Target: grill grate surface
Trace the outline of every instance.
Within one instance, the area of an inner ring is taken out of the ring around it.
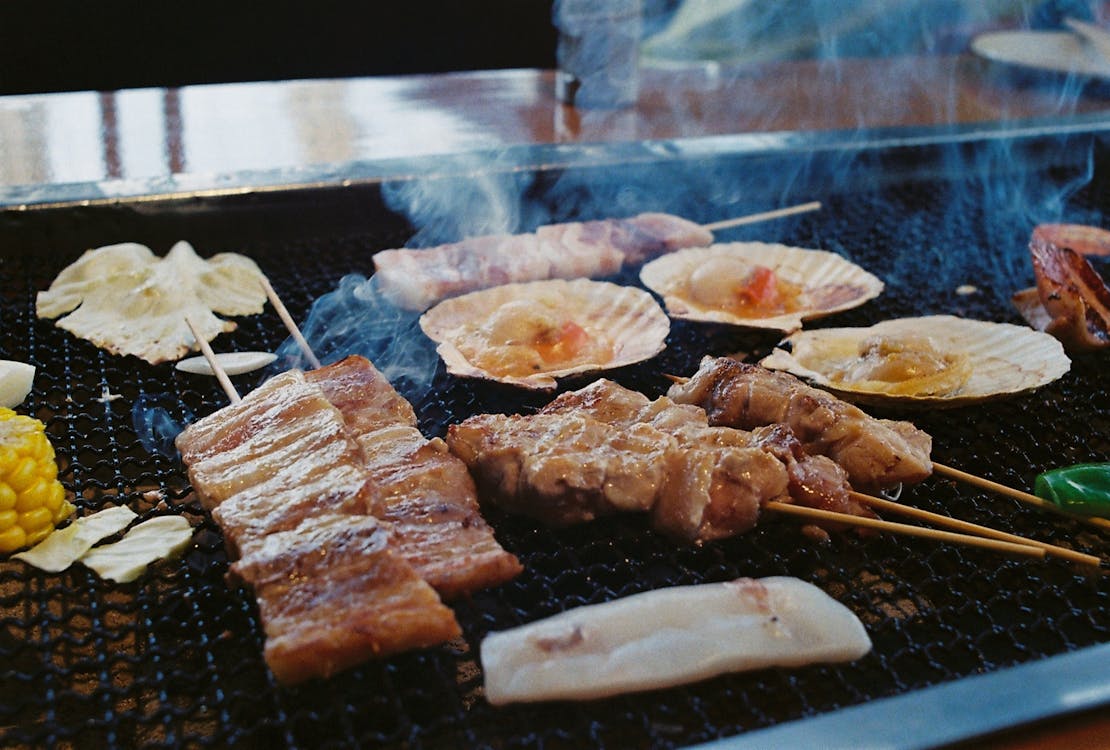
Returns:
[[[34,295],[86,246],[127,239],[148,242],[164,253],[182,222],[142,218],[124,221],[71,212],[39,232],[8,232],[41,243],[36,252],[3,253],[0,357],[28,361],[39,369],[34,391],[21,410],[44,419],[63,465],[61,480],[86,512],[121,502],[147,514],[181,512],[197,526],[194,546],[178,561],[158,564],[135,584],[106,584],[80,565],[52,576],[9,561],[0,562],[0,656],[7,675],[0,683],[0,744],[5,746],[490,747],[679,747],[1110,641],[1110,587],[1058,561],[1028,562],[922,541],[848,534],[821,548],[808,542],[793,522],[769,520],[744,537],[698,547],[678,547],[653,533],[640,518],[617,518],[556,532],[486,509],[501,542],[524,562],[519,579],[456,605],[466,642],[365,665],[330,680],[290,689],[277,688],[262,663],[259,620],[251,597],[225,586],[226,559],[219,530],[190,497],[181,464],[141,448],[130,412],[139,399],[156,399],[177,416],[212,412],[225,402],[214,381],[108,355],[34,316]],[[860,615],[874,642],[874,652],[853,664],[732,675],[681,688],[587,703],[491,708],[482,698],[476,648],[484,634],[586,604],[664,586],[723,580],[739,576],[792,575],[814,582]],[[841,251],[888,281],[886,294],[866,307],[831,318],[829,325],[867,324],[889,317],[943,312],[1014,321],[1008,294],[1033,280],[1024,246],[1031,224],[1018,221],[999,232],[972,183],[937,178],[905,181],[882,190],[849,189],[822,196],[824,211],[789,222],[734,232],[729,238],[768,238]],[[1069,376],[1033,395],[957,411],[908,415],[934,436],[936,459],[1015,486],[1029,486],[1035,473],[1054,466],[1110,458],[1110,397],[1105,355],[1078,357]],[[222,225],[190,235],[202,254],[235,249],[255,257],[297,319],[347,272],[369,270],[368,250],[400,245],[408,234],[403,223],[381,209],[366,216],[367,227],[289,238]],[[905,502],[1090,552],[1110,555],[1110,536],[935,477],[905,491]],[[666,352],[651,362],[617,371],[615,379],[653,395],[665,391],[664,373],[692,373],[702,353],[763,352],[774,337],[675,322]],[[427,435],[475,412],[535,409],[549,398],[447,377],[440,368],[429,394],[411,394]],[[216,341],[218,350],[275,350],[286,336],[270,310]],[[1070,200],[1065,219],[1088,222],[1109,205],[1094,182]],[[1030,176],[1061,184],[1075,175],[1046,169]],[[236,378],[240,392],[254,387],[257,375]],[[980,292],[960,297],[955,288],[974,283]]]

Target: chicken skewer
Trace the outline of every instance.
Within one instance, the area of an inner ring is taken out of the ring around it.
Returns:
[[[842,506],[848,513],[824,508],[837,502],[837,481],[846,484],[843,470],[824,457],[800,470],[810,487],[800,490],[796,466],[781,456],[782,437],[765,432],[757,437],[739,430],[709,427],[702,409],[675,404],[665,397],[653,401],[608,381],[599,381],[579,391],[565,393],[536,414],[524,416],[479,415],[449,428],[448,446],[467,463],[488,498],[512,512],[523,513],[553,525],[566,525],[621,511],[649,512],[658,530],[685,541],[702,541],[743,533],[755,525],[762,510],[787,513],[828,524],[858,525],[1035,557],[1044,557],[1047,550],[1016,538],[1002,541],[876,520],[863,506]],[[824,483],[824,490],[815,491],[812,485]],[[777,439],[778,445],[759,445]]]
[[[635,265],[666,252],[712,244],[714,230],[775,219],[819,209],[818,201],[704,225],[664,213],[646,213],[630,218],[543,225],[533,233],[482,236],[425,249],[391,249],[378,252],[373,257],[378,288],[389,301],[405,310],[423,310],[444,299],[498,285],[558,278],[570,279],[609,276],[619,271],[623,265]]]
[[[1050,503],[1039,498],[937,463],[930,459],[931,438],[909,423],[875,419],[829,393],[806,385],[793,376],[726,358],[706,357],[693,378],[677,378],[667,394],[677,402],[695,404],[707,409],[711,423],[747,428],[782,421],[795,429],[807,450],[830,455],[847,470],[854,487],[881,488],[904,482],[918,482],[935,471],[992,491],[1001,492],[1040,508],[1062,512]],[[1067,514],[1069,518],[1110,527],[1110,521]],[[883,460],[875,461],[871,456],[880,456]]]

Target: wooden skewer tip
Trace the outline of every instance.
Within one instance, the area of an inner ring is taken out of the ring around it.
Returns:
[[[193,335],[195,340],[230,402],[237,403],[242,400],[225,371],[216,358],[215,354],[208,342],[201,334],[191,319],[185,315],[185,321]]]
[[[1043,548],[1029,544],[1021,544],[978,536],[957,533],[841,513],[803,506],[771,501],[763,506],[769,510],[808,519],[834,522],[865,527],[896,534],[924,538],[1027,557],[1044,558],[1047,553]]]
[[[266,276],[262,276],[259,281],[263,289],[282,322],[301,350],[308,362],[316,369],[320,368],[321,364],[297,325]]]
[[[701,227],[712,232],[733,227],[766,221],[818,210],[823,206],[817,201],[807,203],[793,206],[705,224]]]
[[[1084,553],[969,522],[854,491],[849,495],[857,501],[874,508],[903,515],[964,533],[1039,547],[1047,554],[1081,564],[1100,568],[1102,560],[1097,556]]]

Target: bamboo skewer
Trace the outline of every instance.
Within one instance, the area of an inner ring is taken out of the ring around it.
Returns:
[[[1028,543],[1019,543],[904,524],[784,503],[772,500],[764,505],[766,509],[785,514],[814,520],[827,521],[865,527],[902,535],[919,537],[1011,554],[1044,559],[1047,550]]]
[[[1096,567],[1100,566],[1102,562],[1098,556],[1087,554],[969,522],[884,499],[853,491],[849,493],[852,498],[870,507],[904,515],[919,520],[952,529],[964,533],[1038,547],[1044,550],[1049,555]]]
[[[720,230],[789,216],[821,209],[821,202],[814,201],[807,203],[731,219],[714,222],[700,225],[705,229],[714,232]]]
[[[236,403],[242,400],[223,368],[218,362],[214,353],[208,342],[199,332],[189,317],[185,316],[185,320],[202,352],[218,381],[231,403]]]
[[[943,464],[933,462],[932,466],[937,473],[983,489],[1007,496],[1043,510],[1047,510],[1074,520],[1085,522],[1104,529],[1110,529],[1110,519],[1090,516],[1081,516],[1065,511],[1049,501],[1027,492],[1015,489]]]
[[[312,350],[299,328],[293,320],[287,309],[275,291],[267,278],[263,276],[260,280],[260,284],[281,320],[313,368],[317,369],[321,367],[321,363]]]

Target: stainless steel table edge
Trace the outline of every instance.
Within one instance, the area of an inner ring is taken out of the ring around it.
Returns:
[[[769,748],[806,748],[868,750],[919,750],[941,747],[1053,717],[1095,709],[1110,704],[1110,647],[1108,643],[867,703],[695,746],[688,750],[765,750]]]
[[[945,145],[1110,132],[1110,115],[1094,115],[931,127],[749,133],[645,141],[517,145],[501,147],[481,147],[457,153],[256,170],[219,174],[184,173],[142,178],[0,186],[0,210],[29,210],[62,206],[135,203],[291,190],[445,176],[459,176],[477,172],[545,171],[588,166],[627,165],[679,159],[713,158],[730,155],[799,153],[836,150],[873,151],[902,146]]]

